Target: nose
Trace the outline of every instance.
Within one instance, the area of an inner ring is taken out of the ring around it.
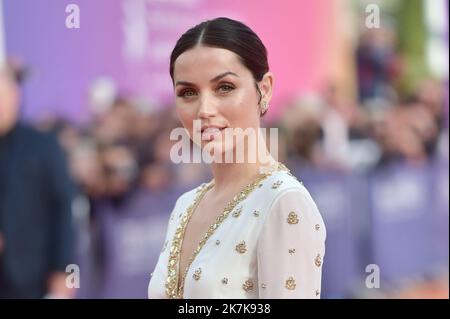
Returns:
[[[207,94],[203,94],[199,102],[200,104],[198,110],[198,118],[202,119],[209,118],[217,114],[217,106],[213,98],[213,97],[208,96]]]

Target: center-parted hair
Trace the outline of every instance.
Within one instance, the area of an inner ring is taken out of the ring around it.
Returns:
[[[247,26],[241,22],[223,17],[205,21],[195,26],[184,33],[177,42],[172,52],[170,59],[170,74],[173,82],[174,64],[179,56],[186,51],[200,45],[225,49],[229,50],[237,54],[243,65],[248,68],[257,82],[261,81],[265,73],[269,71],[267,56],[267,50],[259,37]]]

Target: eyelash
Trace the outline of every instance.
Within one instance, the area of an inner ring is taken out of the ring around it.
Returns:
[[[180,91],[177,95],[179,97],[186,98],[191,96],[186,96],[186,93],[189,92],[193,92],[193,90],[191,89],[184,89]]]
[[[228,89],[226,90],[219,93],[221,93],[225,94],[230,92],[236,88],[233,85],[229,84],[222,84],[218,86],[216,90],[218,90],[225,87]],[[193,92],[195,93],[193,89],[189,88],[188,89],[184,89],[180,91],[177,95],[178,97],[187,98],[194,96],[192,95],[187,96],[186,93]]]
[[[234,86],[230,84],[223,84],[219,86],[218,89],[226,87],[228,88],[225,92],[225,93],[232,92],[230,91],[234,90]]]

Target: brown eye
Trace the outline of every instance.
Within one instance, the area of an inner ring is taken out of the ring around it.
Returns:
[[[185,89],[183,90],[182,90],[178,93],[178,97],[190,97],[195,96],[195,91],[191,89]]]
[[[226,93],[232,91],[234,88],[234,86],[227,84],[222,84],[224,85],[220,85],[217,90],[221,93]]]

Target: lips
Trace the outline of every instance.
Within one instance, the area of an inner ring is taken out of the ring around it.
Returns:
[[[201,139],[205,141],[209,141],[212,140],[221,134],[222,130],[226,128],[212,125],[209,125],[207,126],[202,127],[201,132]]]

